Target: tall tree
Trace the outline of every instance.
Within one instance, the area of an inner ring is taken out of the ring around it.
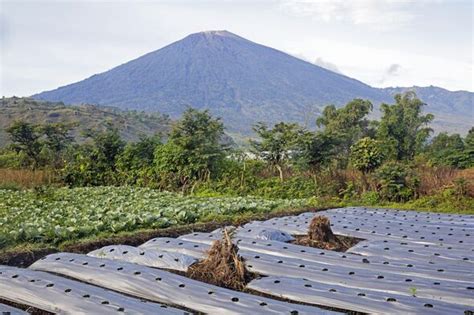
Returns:
[[[218,167],[224,158],[227,147],[222,142],[224,134],[224,127],[219,118],[213,118],[207,110],[201,111],[191,108],[184,112],[182,118],[173,128],[167,143],[161,146],[158,146],[155,152],[155,163],[156,171],[162,175],[167,176],[178,176],[178,185],[185,186],[192,180],[205,180],[218,173]]]
[[[317,118],[316,122],[318,127],[322,128],[327,137],[331,137],[333,141],[337,145],[335,149],[339,159],[345,167],[350,150],[350,147],[358,140],[363,137],[369,136],[373,134],[372,125],[366,116],[372,111],[373,107],[371,101],[360,99],[354,99],[341,108],[337,109],[334,105],[326,106],[321,116]]]
[[[410,91],[403,94],[399,94],[395,95],[395,104],[391,105],[385,104],[381,104],[381,110],[383,114],[377,132],[377,138],[385,143],[385,150],[388,157],[397,160],[411,160],[417,152],[420,152],[427,139],[432,131],[428,126],[435,116],[431,114],[422,115],[423,106],[427,105],[417,98],[415,92]]]
[[[292,155],[298,149],[298,145],[302,139],[302,135],[305,134],[305,130],[295,123],[288,123],[280,122],[270,129],[265,123],[259,123],[253,127],[260,140],[251,140],[250,143],[255,154],[267,162],[270,166],[275,167],[278,171],[281,182],[284,179],[283,168],[289,161]]]
[[[56,123],[50,124],[40,125],[38,128],[43,136],[44,140],[42,142],[42,151],[43,159],[48,161],[48,164],[56,168],[60,168],[63,164],[63,154],[66,149],[73,143],[73,137],[69,134],[74,125],[73,124]]]
[[[156,135],[150,137],[142,136],[139,141],[127,144],[122,152],[117,159],[116,166],[123,180],[128,184],[142,184],[150,181],[153,176],[154,154],[157,147],[162,144],[160,135]]]
[[[29,162],[33,168],[40,166],[41,161],[40,157],[40,153],[42,146],[40,139],[41,138],[41,134],[38,129],[38,126],[22,121],[15,121],[10,127],[6,129],[7,132],[10,136],[12,143],[11,148],[15,151],[24,153],[29,161]]]

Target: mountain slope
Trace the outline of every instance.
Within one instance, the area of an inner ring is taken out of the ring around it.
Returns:
[[[441,88],[432,86],[424,87],[413,86],[415,87],[408,87],[386,88],[383,90],[393,96],[398,93],[402,93],[410,90],[416,92],[417,96],[427,104],[426,111],[436,114],[433,124],[435,131],[448,131],[454,133],[466,134],[469,129],[474,125],[474,93],[463,91],[451,91]]]
[[[326,104],[341,105],[356,97],[367,98],[377,104],[391,101],[390,91],[373,88],[359,81],[306,62],[282,52],[250,41],[226,31],[209,31],[190,35],[181,40],[105,72],[76,83],[53,90],[34,95],[34,98],[52,101],[61,101],[72,104],[87,103],[116,106],[122,108],[162,112],[176,119],[188,106],[210,109],[212,113],[221,117],[231,133],[249,134],[254,123],[258,121],[273,123],[280,121],[295,121],[305,124],[314,124],[315,117]]]
[[[3,98],[0,103],[0,148],[9,143],[9,137],[5,130],[15,121],[20,120],[35,124],[46,123],[75,123],[78,125],[72,130],[72,134],[77,140],[82,141],[81,132],[87,130],[106,130],[111,126],[118,129],[123,139],[127,141],[137,141],[141,135],[152,135],[156,133],[167,133],[171,127],[171,122],[169,118],[160,114],[154,113],[153,114],[127,111],[123,111],[116,108],[101,106],[88,105],[72,106],[67,106],[62,103],[43,102],[27,98],[21,98],[13,97],[11,98]]]

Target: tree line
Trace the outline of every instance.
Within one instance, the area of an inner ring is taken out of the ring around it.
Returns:
[[[193,193],[196,189],[243,194],[252,193],[266,181],[278,186],[287,183],[295,183],[295,194],[308,188],[309,184],[322,186],[324,174],[334,174],[338,170],[357,170],[361,175],[360,187],[363,191],[375,189],[387,199],[405,199],[413,197],[417,179],[413,174],[413,165],[419,162],[431,166],[446,166],[456,168],[469,168],[474,166],[474,127],[464,138],[457,134],[440,133],[431,139],[432,129],[428,126],[434,118],[432,114],[423,114],[424,103],[412,91],[394,96],[394,104],[381,104],[381,120],[370,120],[369,115],[373,109],[371,102],[363,99],[354,99],[341,108],[327,105],[316,120],[317,130],[311,131],[295,123],[280,122],[272,126],[260,122],[254,126],[255,139],[250,140],[248,149],[234,148],[223,142],[224,126],[221,120],[212,116],[208,111],[188,109],[167,135],[143,136],[138,142],[126,143],[121,139],[117,130],[111,129],[105,132],[89,131],[83,135],[86,140],[82,143],[76,143],[69,134],[74,125],[60,124],[49,124],[35,125],[22,121],[17,121],[7,129],[12,144],[0,152],[0,167],[49,168],[57,171],[63,182],[71,186],[118,185],[138,185]],[[340,191],[350,189],[347,183],[336,189]],[[376,179],[377,187],[371,189],[371,184]]]

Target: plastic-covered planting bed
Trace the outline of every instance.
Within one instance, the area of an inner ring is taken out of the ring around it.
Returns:
[[[44,272],[7,266],[0,266],[0,298],[6,300],[16,303],[30,306],[50,312],[62,314],[176,314],[184,314],[187,312],[156,303],[147,302],[93,286]]]
[[[180,253],[194,257],[198,259],[204,258],[206,251],[210,248],[209,244],[188,241],[180,239],[174,238],[161,237],[152,239],[141,245],[138,248],[145,250],[161,250],[171,252]]]
[[[438,300],[427,299],[414,296],[387,294],[381,292],[365,290],[357,288],[350,288],[340,285],[332,285],[301,279],[286,277],[275,277],[271,276],[253,280],[246,287],[261,292],[302,302],[318,304],[361,312],[379,314],[472,314],[474,307],[467,305],[461,305],[448,303]],[[412,293],[416,295],[416,289],[412,289]]]
[[[433,299],[441,299],[455,303],[465,304],[474,298],[474,290],[470,284],[461,279],[450,280],[444,277],[445,269],[435,270],[441,277],[431,276],[421,276],[405,273],[401,270],[395,273],[387,269],[380,268],[383,264],[373,270],[370,261],[361,261],[357,267],[355,263],[347,265],[342,263],[342,257],[337,264],[333,261],[312,261],[266,254],[261,250],[246,249],[245,243],[241,241],[239,245],[239,254],[245,259],[247,268],[251,271],[264,275],[280,276],[285,275],[289,277],[304,278],[328,284],[339,284],[343,286],[403,295],[411,295],[410,287],[417,287],[418,296]],[[205,243],[200,243],[178,239],[156,238],[142,245],[147,249],[158,248],[165,250],[180,252],[202,259],[210,245]],[[413,268],[407,266],[407,269]],[[320,257],[325,255],[317,255]],[[307,249],[311,248],[301,247]]]
[[[448,214],[428,212],[420,212],[403,210],[376,208],[354,207],[348,207],[346,208],[341,208],[331,209],[330,211],[356,215],[362,214],[367,215],[374,214],[383,216],[386,218],[405,218],[417,220],[426,223],[432,223],[444,225],[465,225],[474,224],[474,216],[470,215]]]
[[[445,280],[440,280],[436,278],[430,279],[413,276],[407,276],[396,274],[381,272],[376,272],[370,269],[370,265],[367,265],[367,269],[346,268],[343,264],[329,266],[331,265],[317,263],[291,258],[284,258],[258,253],[242,251],[241,254],[246,261],[246,266],[250,271],[265,275],[278,276],[284,275],[290,277],[312,280],[321,283],[342,285],[349,288],[357,288],[374,291],[383,292],[389,294],[412,295],[410,288],[417,288],[417,296],[429,299],[441,300],[452,303],[461,304],[470,304],[474,299],[474,288],[470,283]]]
[[[0,315],[24,315],[28,314],[28,313],[20,309],[7,305],[0,303]]]
[[[275,218],[261,222],[252,222],[243,226],[249,229],[267,227],[281,230],[288,233],[298,235],[305,234],[309,225],[310,219],[316,215],[324,215],[330,218],[333,231],[338,234],[374,240],[387,239],[403,239],[407,241],[430,244],[448,244],[454,248],[464,249],[472,247],[474,244],[474,224],[470,218],[466,218],[448,223],[443,224],[442,218],[438,221],[424,222],[422,218],[418,218],[400,215],[398,219],[390,217],[380,210],[374,213],[365,213],[361,211],[353,215],[347,213],[340,209],[335,209],[312,213],[305,213],[298,216]],[[386,210],[389,211],[398,212],[394,210]]]
[[[449,246],[441,246],[425,244],[412,243],[400,241],[384,240],[378,241],[363,241],[348,250],[349,253],[353,253],[368,256],[376,255],[385,257],[388,259],[404,259],[408,258],[412,261],[417,261],[424,262],[428,261],[435,262],[435,260],[439,264],[455,264],[463,266],[472,274],[474,270],[474,248],[463,250],[455,249]]]
[[[194,257],[185,254],[154,250],[150,251],[131,246],[123,245],[113,245],[109,246],[106,246],[88,253],[89,256],[101,258],[115,259],[154,267],[174,270],[183,271],[187,271],[188,267],[197,261]]]
[[[34,263],[30,268],[37,270],[52,272],[70,277],[134,296],[160,302],[178,305],[201,312],[217,314],[328,314],[333,312],[314,307],[283,302],[226,289],[197,281],[165,271],[131,263],[77,254],[61,253],[50,255]]]
[[[401,259],[378,255],[375,251],[374,256],[368,257],[364,257],[357,254],[345,253],[338,252],[274,241],[266,241],[247,238],[234,238],[240,249],[282,257],[294,258],[331,265],[335,265],[340,264],[342,260],[345,267],[361,269],[367,269],[370,262],[370,269],[373,271],[415,276],[432,279],[432,278],[470,282],[474,283],[474,271],[470,265],[447,261],[443,261],[435,263],[431,263],[423,259],[416,262],[410,261],[410,253],[406,253]],[[211,233],[193,233],[181,236],[178,240],[172,242],[174,246],[179,247],[179,240],[187,240],[206,244],[210,244],[220,236]],[[441,268],[445,270],[442,272],[437,271]],[[151,244],[158,242],[152,240]],[[197,244],[192,244],[193,248]],[[423,247],[425,245],[416,245]]]

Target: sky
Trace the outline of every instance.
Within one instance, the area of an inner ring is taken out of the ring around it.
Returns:
[[[286,52],[300,58],[357,79],[374,87],[435,85],[451,90],[474,90],[473,54],[474,50],[474,1],[470,0],[279,0],[244,1],[230,0],[202,1],[198,0],[142,1],[14,0],[0,0],[0,96],[26,96],[82,80],[96,73],[100,73],[181,39],[189,34],[209,30],[227,30],[248,39]]]

